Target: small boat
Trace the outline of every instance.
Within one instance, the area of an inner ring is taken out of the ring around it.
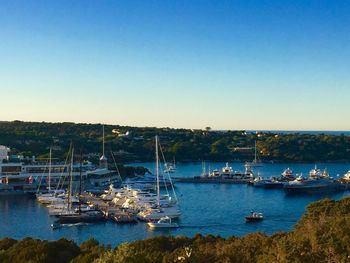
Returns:
[[[262,213],[254,212],[253,211],[249,214],[251,215],[246,216],[245,219],[247,223],[252,222],[256,222],[261,221],[265,218],[264,217]]]
[[[153,229],[156,228],[177,228],[180,226],[176,223],[173,223],[171,218],[167,216],[166,216],[164,217],[163,217],[159,220],[155,222],[149,222],[147,223],[149,227]]]

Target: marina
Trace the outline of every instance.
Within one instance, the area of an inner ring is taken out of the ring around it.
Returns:
[[[124,199],[114,199],[117,195],[125,197],[127,191],[132,196],[135,192],[123,190],[119,188],[111,189],[103,197],[90,194],[82,194],[83,203],[89,204],[103,213],[105,219],[100,222],[91,223],[65,224],[52,227],[57,218],[49,214],[50,207],[39,203],[33,195],[13,195],[0,197],[0,208],[3,226],[0,230],[0,237],[10,236],[14,238],[22,238],[26,236],[52,240],[64,237],[80,242],[92,237],[104,244],[116,245],[124,242],[162,235],[181,235],[192,236],[198,233],[219,235],[226,237],[233,235],[240,236],[257,231],[272,234],[279,231],[286,231],[291,230],[293,226],[299,219],[308,204],[326,197],[339,199],[349,195],[348,191],[326,193],[300,194],[289,195],[282,189],[270,191],[257,187],[252,187],[246,184],[211,184],[181,183],[175,182],[175,189],[182,216],[171,222],[178,224],[178,228],[152,229],[135,214],[131,212],[132,203],[125,203]],[[265,164],[256,173],[265,178],[279,175],[288,167],[299,173],[307,174],[316,165],[312,164]],[[176,172],[172,174],[173,179],[178,175],[190,178],[196,176],[201,170],[202,163],[177,163]],[[350,167],[346,164],[320,164],[316,166],[328,170],[336,178],[343,176]],[[245,217],[252,211],[263,212],[265,219],[257,224],[245,224]],[[137,194],[146,198],[156,200],[156,192],[143,191],[137,191]],[[142,165],[153,171],[155,163],[136,163],[137,166]],[[224,163],[210,163],[211,167],[219,169],[227,165]],[[244,163],[233,163],[232,166],[238,170],[244,170]],[[129,210],[121,209],[119,205],[124,204],[129,206]],[[160,191],[160,195],[167,195],[164,187]],[[162,216],[154,220],[159,221]]]

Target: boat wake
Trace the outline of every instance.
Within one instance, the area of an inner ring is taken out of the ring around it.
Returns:
[[[55,223],[51,224],[51,226],[53,230],[63,228],[63,227],[66,228],[73,227],[82,226],[89,225],[89,223],[85,223],[79,222],[81,223],[69,224],[63,224]]]

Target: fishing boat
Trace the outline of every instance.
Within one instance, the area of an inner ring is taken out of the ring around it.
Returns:
[[[264,217],[262,213],[260,213],[252,211],[248,216],[245,216],[245,220],[247,223],[252,222],[258,222],[264,220]]]
[[[151,229],[162,228],[177,228],[180,226],[176,223],[174,221],[173,223],[171,218],[167,216],[160,218],[158,221],[154,222],[148,222],[147,224]]]

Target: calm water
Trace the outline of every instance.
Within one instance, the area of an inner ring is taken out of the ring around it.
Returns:
[[[38,205],[34,198],[19,196],[0,196],[0,238],[8,236],[18,239],[30,236],[37,238],[52,240],[63,237],[74,240],[80,243],[91,237],[95,238],[105,244],[116,245],[123,242],[161,235],[180,235],[192,236],[197,233],[219,235],[226,237],[233,235],[240,236],[257,230],[269,234],[279,231],[289,231],[298,220],[309,203],[328,196],[310,196],[306,195],[298,196],[288,196],[281,190],[267,190],[254,188],[246,185],[177,184],[176,188],[181,207],[182,215],[180,222],[181,228],[173,230],[159,231],[150,231],[144,223],[139,223],[135,225],[119,225],[109,222],[97,224],[66,227],[53,231],[50,226],[54,219],[48,216],[46,207]],[[315,164],[267,164],[259,169],[259,173],[265,176],[279,175],[286,167],[292,168],[295,173],[307,173]],[[175,176],[193,176],[201,173],[201,163],[193,164],[178,164]],[[327,167],[332,176],[342,175],[350,168],[349,164],[318,164],[319,169]],[[243,217],[253,209],[263,212],[266,218],[263,222],[252,224],[246,224]],[[332,195],[327,197],[338,199],[349,195],[350,191]],[[211,163],[211,169],[223,167],[225,163]],[[235,170],[243,170],[243,164],[234,164]],[[152,169],[154,164],[147,163],[138,165],[143,165]]]

